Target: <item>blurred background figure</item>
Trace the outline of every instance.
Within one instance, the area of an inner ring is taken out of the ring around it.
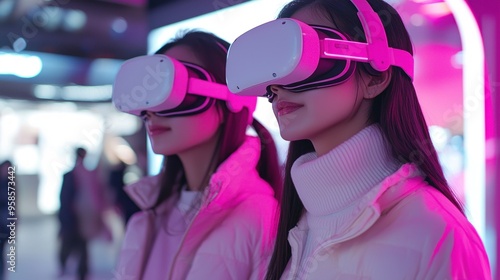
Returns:
[[[103,212],[105,208],[105,196],[96,171],[85,168],[84,164],[84,160],[87,153],[84,148],[77,148],[76,153],[75,167],[70,171],[64,175],[60,195],[60,208],[58,216],[60,224],[60,228],[59,235],[61,242],[59,254],[60,268],[60,276],[66,274],[67,264],[70,256],[75,256],[77,263],[77,271],[78,279],[84,280],[89,272],[89,263],[88,242],[92,239],[104,234],[107,238],[111,238],[110,233],[105,224],[103,218]]]
[[[120,160],[120,162],[116,165],[111,167],[109,172],[108,183],[114,195],[114,203],[122,217],[125,225],[132,215],[136,212],[140,210],[138,206],[133,202],[123,189],[125,182],[125,176],[128,166],[126,163]]]
[[[15,187],[15,180],[13,176],[9,177],[9,167],[12,167],[12,164],[8,159],[0,164],[0,222],[0,251],[1,255],[0,260],[0,280],[5,279],[5,264],[6,260],[4,250],[8,241],[9,233],[10,229],[7,227],[9,214],[8,207],[9,206],[8,193],[9,182],[14,182],[9,185]]]

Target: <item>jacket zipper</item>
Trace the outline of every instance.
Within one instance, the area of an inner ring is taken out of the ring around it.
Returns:
[[[326,249],[334,245],[338,244],[356,237],[360,234],[364,232],[371,227],[380,216],[376,216],[378,217],[372,217],[371,219],[367,220],[363,226],[347,235],[345,235],[341,238],[337,239],[333,239],[331,238],[328,240],[319,245],[305,261],[307,261],[315,256],[318,256],[321,251]],[[306,273],[301,276],[307,276],[307,271]],[[299,261],[296,257],[295,262]],[[373,212],[373,208],[370,207],[369,210],[370,208]]]
[[[207,207],[212,201],[218,193],[218,191],[214,194],[216,195],[211,195],[211,199],[209,199],[208,194],[209,196],[210,192],[208,193],[206,198],[204,199],[203,200],[201,205],[202,205],[196,212],[192,220],[189,224],[182,238],[178,249],[172,260],[171,266],[169,271],[169,275],[167,279],[168,280],[172,279],[173,273],[173,269],[171,268],[175,267],[175,263],[180,252],[186,237],[189,232],[190,229],[194,223],[200,212]]]

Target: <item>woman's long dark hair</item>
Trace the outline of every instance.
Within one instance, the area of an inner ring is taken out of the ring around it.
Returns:
[[[229,43],[210,33],[194,30],[189,31],[185,31],[159,49],[155,54],[163,54],[172,47],[181,45],[189,48],[193,53],[201,62],[201,66],[211,74],[217,83],[226,84],[225,72],[227,52],[229,47]],[[216,105],[222,112],[224,121],[220,129],[220,137],[216,148],[212,156],[211,164],[207,172],[214,170],[238,148],[245,141],[248,122],[248,110],[244,109],[238,113],[234,113],[228,110],[224,101],[217,100]],[[273,187],[277,199],[281,191],[282,182],[279,167],[277,151],[274,140],[267,129],[254,119],[252,125],[261,141],[261,153],[257,168],[259,175]],[[164,158],[163,164],[161,172],[160,183],[161,190],[155,207],[167,199],[180,193],[182,187],[186,182],[183,167],[179,157],[175,154]],[[209,179],[212,174],[208,173],[205,176],[205,186]]]
[[[417,98],[416,91],[410,78],[400,69],[392,66],[392,75],[390,85],[374,99],[369,118],[369,122],[379,124],[387,139],[392,150],[393,157],[403,163],[415,163],[425,175],[425,180],[432,186],[442,193],[463,213],[463,207],[450,188],[445,178],[434,147],[429,134],[427,125]],[[314,151],[312,143],[306,139],[298,141],[291,141],[286,162],[283,193],[276,243],[266,277],[267,280],[279,279],[284,271],[291,256],[291,249],[287,239],[289,230],[296,226],[304,209],[291,178],[290,170],[294,161],[303,154]],[[355,6],[348,0],[296,0],[285,6],[280,13],[279,18],[290,17],[299,10],[305,7],[314,11],[320,16],[327,17],[341,31],[357,41],[366,41],[362,26],[358,18]],[[389,46],[413,53],[410,37],[400,17],[393,7],[381,0],[367,0],[382,20],[388,38]],[[357,71],[365,71],[375,76],[377,71],[366,64],[358,64]]]

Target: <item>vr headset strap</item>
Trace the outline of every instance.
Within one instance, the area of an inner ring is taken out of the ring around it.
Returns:
[[[364,62],[369,61],[368,57],[369,45],[362,42],[349,41],[327,38],[321,40],[321,58],[338,59],[350,59],[355,61]],[[411,54],[403,50],[388,48],[388,52],[389,56],[387,58],[389,65],[393,65],[401,68],[413,80],[413,58]]]
[[[367,50],[367,44],[362,42],[348,41],[329,38],[324,38],[326,39],[321,40],[321,58],[340,59],[351,59],[355,61],[365,62],[368,61]]]
[[[233,95],[229,90],[226,85],[220,84],[199,79],[195,78],[189,78],[187,93],[199,95],[226,101],[226,104],[229,110],[236,113],[241,111],[242,107],[247,107],[249,113],[249,124],[253,119],[253,112],[256,106],[256,98],[252,96],[246,97]]]

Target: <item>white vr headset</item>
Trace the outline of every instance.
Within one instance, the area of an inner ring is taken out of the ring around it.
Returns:
[[[247,107],[249,111],[249,124],[256,106],[256,98],[247,96],[236,96],[229,91],[226,85],[215,82],[210,74],[200,66],[178,61],[165,55],[156,54],[136,57],[126,61],[121,65],[114,82],[112,93],[112,101],[116,108],[123,112],[139,116],[146,111],[150,111],[160,116],[184,116],[199,113],[207,109],[210,98],[226,101],[227,108],[233,112],[239,112],[243,107]],[[190,77],[188,69],[192,70],[202,78]]]
[[[365,0],[351,0],[358,10],[358,16],[362,24],[366,37],[367,43],[348,40],[345,36],[336,30],[324,27],[312,26],[291,18],[283,18],[271,21],[256,27],[239,36],[229,48],[226,72],[227,84],[231,92],[240,95],[246,95],[263,96],[269,85],[290,85],[290,90],[301,91],[338,84],[345,80],[353,71],[350,61],[355,61],[369,63],[376,71],[385,71],[391,66],[398,66],[413,80],[413,56],[406,51],[389,47],[383,24],[377,14]],[[328,73],[323,73],[323,77],[315,78],[320,65],[320,61],[330,61],[333,69],[333,61],[344,63]]]

